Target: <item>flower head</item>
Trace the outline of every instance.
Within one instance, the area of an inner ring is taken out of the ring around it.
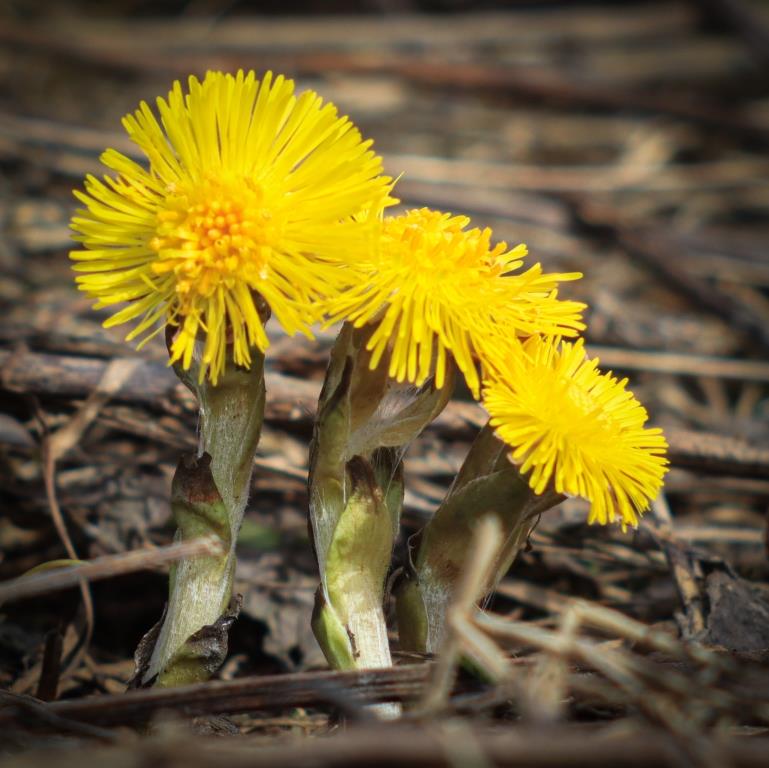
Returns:
[[[637,524],[637,515],[646,509],[661,487],[667,464],[665,456],[667,444],[660,428],[645,428],[647,412],[626,387],[627,379],[620,380],[598,370],[598,360],[586,358],[582,340],[572,343],[533,336],[520,346],[509,345],[504,355],[499,356],[484,383],[483,402],[499,437],[512,447],[510,458],[528,478],[531,488],[539,495],[551,482],[557,492],[580,496],[591,502],[590,522],[608,523],[618,519],[625,525]]]
[[[287,332],[305,331],[317,315],[312,305],[328,291],[339,287],[339,262],[368,247],[371,233],[365,218],[353,219],[362,210],[382,211],[392,182],[381,174],[381,162],[351,122],[311,90],[295,96],[293,81],[267,73],[262,80],[241,71],[234,75],[209,72],[202,82],[191,76],[187,94],[177,80],[167,98],[156,100],[160,122],[146,102],[123,120],[125,130],[150,161],[148,169],[110,148],[101,160],[115,175],[86,178],[84,191],[74,193],[84,205],[71,222],[83,250],[72,252],[80,289],[98,299],[97,307],[129,303],[104,323],[108,326],[139,319],[128,339],[143,335],[161,318],[180,327],[171,349],[171,359],[189,367],[197,337],[205,336],[200,370],[215,382],[225,365],[227,343],[232,344],[235,363],[248,366],[253,345],[264,351],[268,343],[258,308],[263,300]]]
[[[577,279],[580,274],[543,274],[539,263],[516,275],[528,250],[522,244],[509,251],[504,241],[492,246],[490,229],[467,228],[470,219],[422,208],[384,219],[378,247],[359,282],[329,303],[332,320],[347,319],[359,327],[371,321],[378,324],[367,345],[372,352],[371,367],[376,367],[385,351],[390,348],[389,375],[400,381],[407,380],[420,386],[433,373],[437,387],[443,386],[448,351],[452,354],[472,391],[478,395],[479,383],[475,362],[480,339],[500,327],[510,334],[557,333],[571,336],[584,327],[579,318],[584,305],[556,299],[557,281]]]

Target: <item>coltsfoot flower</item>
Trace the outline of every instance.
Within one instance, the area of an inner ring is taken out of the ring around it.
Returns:
[[[98,300],[96,308],[128,303],[105,322],[105,327],[139,319],[127,338],[147,337],[160,319],[179,327],[171,348],[171,358],[189,369],[196,340],[205,337],[200,368],[215,383],[225,366],[227,344],[232,343],[234,362],[248,367],[253,345],[264,351],[268,343],[258,308],[262,299],[287,333],[308,332],[317,301],[340,284],[339,264],[370,248],[371,222],[387,203],[392,181],[381,175],[382,163],[351,122],[311,90],[295,96],[293,81],[268,73],[260,80],[241,71],[234,75],[209,72],[202,82],[191,76],[187,94],[177,80],[167,98],[156,99],[160,122],[146,102],[123,120],[125,130],[150,161],[148,169],[110,148],[100,159],[115,175],[85,178],[85,191],[74,192],[85,207],[71,220],[75,236],[85,249],[72,252],[80,289]],[[374,210],[375,216],[353,218],[363,210]]]
[[[331,320],[346,319],[358,327],[371,322],[378,324],[369,341],[372,368],[377,366],[388,346],[392,347],[388,374],[399,381],[407,380],[420,386],[433,374],[437,388],[444,385],[448,353],[452,354],[473,393],[478,396],[479,380],[475,362],[480,339],[501,328],[508,334],[556,333],[570,337],[585,327],[579,318],[584,304],[557,300],[556,289],[559,281],[578,279],[580,273],[544,274],[539,263],[515,275],[528,251],[523,244],[509,250],[506,243],[491,244],[491,229],[468,228],[469,218],[422,208],[384,219],[378,246],[358,283],[330,302]]]
[[[600,372],[597,359],[587,359],[581,338],[574,343],[532,336],[522,344],[507,344],[503,354],[497,356],[483,387],[483,402],[498,436],[512,448],[510,458],[528,478],[531,488],[540,495],[551,482],[556,492],[579,496],[591,502],[590,521],[604,524],[618,520],[624,525],[637,525],[638,518],[660,490],[668,461],[665,457],[667,444],[660,428],[645,428],[647,411],[626,387],[627,379],[618,380],[610,373]]]

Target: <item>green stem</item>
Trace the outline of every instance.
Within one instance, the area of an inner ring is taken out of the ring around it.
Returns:
[[[504,541],[484,592],[490,592],[505,574],[530,535],[540,513],[562,501],[563,496],[548,491],[537,497],[507,458],[508,450],[488,425],[481,430],[452,486],[433,517],[417,536],[411,565],[396,587],[397,611],[400,643],[404,650],[425,653],[436,653],[442,641],[447,607],[451,604],[458,582],[466,564],[467,548],[479,520],[488,515],[496,517],[500,524]]]
[[[383,607],[385,583],[394,541],[398,531],[403,494],[402,457],[406,445],[438,414],[450,397],[451,383],[439,391],[428,385],[419,389],[401,385],[388,378],[386,358],[373,372],[369,366],[370,356],[365,347],[371,330],[344,325],[334,346],[319,403],[310,456],[309,492],[311,525],[321,577],[312,627],[330,665],[342,669],[390,666],[391,659]]]
[[[195,387],[200,406],[200,441],[199,454],[205,452],[212,456],[211,470],[214,480],[226,506],[232,535],[234,541],[240,528],[247,502],[255,454],[259,441],[265,408],[264,355],[255,350],[250,369],[233,367],[225,372],[215,387],[206,381]]]
[[[264,375],[264,356],[254,349],[250,369],[239,368],[231,363],[214,387],[207,378],[199,382],[197,364],[186,371],[175,365],[176,374],[197,396],[200,409],[200,431],[198,456],[209,455],[211,483],[221,501],[221,516],[212,516],[196,510],[191,519],[189,505],[177,495],[174,510],[178,528],[176,540],[216,533],[225,545],[225,554],[220,558],[200,558],[181,561],[174,569],[169,587],[169,602],[148,666],[142,676],[142,682],[147,683],[156,676],[159,685],[176,685],[203,679],[211,674],[205,664],[196,665],[186,657],[183,664],[178,663],[184,647],[195,633],[216,623],[230,603],[235,565],[235,545],[247,502],[254,457],[259,440],[263,418],[265,398]]]

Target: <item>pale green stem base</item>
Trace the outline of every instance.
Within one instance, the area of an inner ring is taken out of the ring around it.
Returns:
[[[183,669],[177,669],[173,661],[188,639],[203,627],[213,625],[220,617],[230,603],[235,562],[234,552],[230,551],[222,558],[204,558],[182,560],[178,565],[170,585],[170,596],[166,614],[145,679],[149,680],[158,675],[157,686],[168,687],[204,681],[209,675],[203,671],[192,671],[188,662]]]

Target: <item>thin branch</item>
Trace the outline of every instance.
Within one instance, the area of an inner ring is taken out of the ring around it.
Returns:
[[[138,550],[96,558],[80,565],[22,577],[0,583],[0,604],[68,588],[75,586],[81,581],[96,581],[110,578],[141,570],[156,568],[189,557],[222,555],[223,551],[221,543],[213,537],[207,537],[149,550]]]

